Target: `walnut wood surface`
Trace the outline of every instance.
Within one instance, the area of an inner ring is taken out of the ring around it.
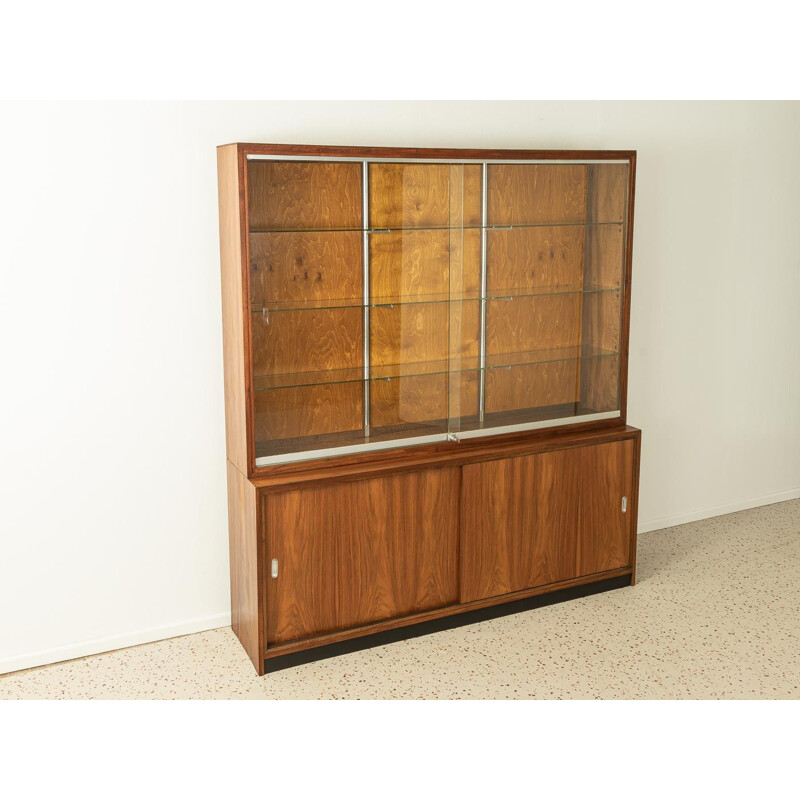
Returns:
[[[385,618],[450,604],[457,601],[458,516],[459,470],[453,467],[416,473],[391,475],[353,483],[334,484],[269,495],[266,502],[267,547],[266,562],[279,558],[279,578],[268,578],[267,640],[269,645]]]
[[[236,145],[218,148],[218,180],[223,336],[226,443],[227,458],[242,472],[246,474],[249,466],[248,451],[246,376],[248,372],[246,361],[247,342],[244,312],[244,290],[242,275],[242,246],[243,230],[240,208],[240,180],[238,155]]]
[[[565,450],[558,452],[512,459],[506,459],[465,466],[463,471],[461,587],[461,602],[499,595],[575,577],[577,522],[577,493],[579,476],[580,450]]]
[[[277,161],[250,161],[248,165],[248,203],[249,225],[251,229],[311,229],[360,228],[362,224],[362,194],[361,165],[356,163]]]
[[[338,622],[343,628],[450,604],[458,600],[458,513],[460,470],[453,467],[384,477],[364,482],[341,484],[328,500],[341,514],[338,561]]]
[[[332,494],[330,489],[311,488],[267,496],[265,515],[266,533],[265,578],[267,590],[267,643],[288,641],[339,628],[336,612],[336,536],[338,529],[334,508],[326,508],[327,503]],[[278,559],[278,579],[271,578],[271,564],[273,559]]]
[[[502,594],[557,581],[632,566],[630,551],[630,516],[621,512],[621,498],[632,496],[637,478],[634,471],[634,441],[629,440],[559,451],[521,458],[496,460],[464,467],[461,521],[461,602]]]
[[[453,605],[381,621],[353,628],[277,645],[268,649],[265,653],[265,659],[275,658],[290,653],[307,650],[392,629],[402,628],[422,622],[459,615],[464,612],[497,606],[532,597],[571,588],[627,576],[633,578],[631,568],[627,568],[596,575],[583,577],[503,595]]]
[[[500,160],[577,159],[610,160],[633,159],[637,151],[623,150],[497,149],[451,148],[372,147],[329,145],[309,145],[278,143],[238,143],[232,146],[238,147],[241,154],[307,156],[355,158],[369,158],[438,159],[458,161],[462,159],[485,160]]]
[[[488,168],[488,221],[490,225],[518,225],[555,222],[560,223],[572,222],[581,223],[585,220],[586,202],[586,179],[587,169],[585,165],[519,165],[491,164]]]
[[[278,491],[320,482],[337,482],[402,471],[411,471],[432,466],[462,465],[508,457],[514,457],[604,443],[625,438],[638,438],[642,433],[637,429],[620,423],[618,419],[573,423],[555,428],[464,439],[457,443],[442,442],[413,447],[402,447],[367,453],[353,454],[332,459],[281,464],[251,479],[257,488]]]
[[[262,605],[263,582],[259,565],[261,561],[259,529],[257,522],[256,489],[231,462],[227,461],[229,542],[230,554],[231,625],[259,674],[263,674],[263,655],[264,647]]]
[[[630,530],[633,509],[629,507],[627,513],[621,511],[621,498],[626,495],[632,501],[636,479],[634,468],[635,444],[631,439],[595,447],[582,448],[575,452],[581,455],[580,473],[582,478],[580,488],[579,525],[580,530],[577,575],[586,575],[631,565],[630,544]]]
[[[338,298],[354,298],[358,301],[362,297],[363,287],[362,269],[363,253],[361,234],[350,230],[319,233],[252,233],[249,242],[251,299],[253,305]]]

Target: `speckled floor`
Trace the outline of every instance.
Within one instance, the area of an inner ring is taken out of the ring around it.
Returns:
[[[642,698],[800,698],[800,500],[796,500],[645,534],[639,537],[638,585],[294,668],[259,678],[228,627],[0,677],[0,699],[25,698],[369,699]]]

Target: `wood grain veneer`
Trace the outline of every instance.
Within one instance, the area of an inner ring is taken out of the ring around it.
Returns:
[[[481,169],[479,165],[462,165],[411,163],[369,164],[370,207],[369,212],[369,227],[379,229],[450,227],[453,214],[457,214],[457,225],[480,225]]]
[[[550,165],[490,164],[488,170],[488,221],[490,225],[522,225],[540,223],[583,223],[585,219],[587,174],[585,165]]]
[[[461,569],[461,603],[582,576],[632,567],[630,551],[630,515],[621,511],[621,498],[633,495],[635,446],[632,438],[590,447],[582,447],[518,458],[506,458],[464,467],[461,514],[462,544]]]
[[[577,492],[579,476],[580,450],[564,450],[553,453],[487,462],[464,467],[461,515],[462,543],[460,601],[464,602],[509,593],[575,577],[577,522]]]
[[[255,376],[268,376],[347,369],[360,369],[363,365],[363,333],[362,312],[361,308],[328,308],[253,315],[252,324],[253,346],[253,364]]]
[[[280,230],[313,229],[360,228],[362,220],[361,205],[362,194],[361,165],[356,163],[333,162],[263,161],[249,161],[248,166],[248,220],[250,229],[276,229]]]
[[[245,323],[245,291],[242,265],[243,231],[241,207],[241,182],[243,169],[235,144],[218,148],[218,180],[222,306],[226,441],[227,458],[243,473],[247,474],[249,469],[246,378],[249,373],[249,359],[248,332]]]
[[[294,439],[348,431],[358,432],[358,442],[363,438],[363,389],[360,382],[304,386],[255,392],[255,442],[267,446],[268,453],[271,440]]]
[[[487,288],[489,292],[514,294],[513,290],[532,290],[557,286],[581,288],[583,284],[584,228],[576,225],[563,227],[553,226],[522,228],[487,232]]]
[[[264,588],[261,551],[260,528],[258,522],[256,489],[229,460],[227,465],[231,603],[231,625],[259,674],[263,674],[263,660],[264,644],[262,603]]]
[[[631,565],[630,549],[630,527],[632,523],[631,509],[623,513],[621,507],[621,499],[624,495],[631,501],[634,490],[635,477],[634,472],[635,442],[629,439],[595,447],[583,448],[574,452],[580,455],[579,473],[581,477],[579,496],[579,526],[577,575],[587,575]]]
[[[458,518],[459,469],[447,468],[409,474],[391,475],[353,483],[315,486],[268,496],[266,503],[267,561],[279,559],[279,578],[268,578],[267,642],[271,645],[337,629],[453,603],[457,598]]]
[[[265,304],[285,304],[291,301],[309,302],[337,298],[355,299],[359,303],[363,289],[363,251],[360,233],[351,231],[328,231],[320,233],[252,233],[249,240],[251,301],[255,307]]]

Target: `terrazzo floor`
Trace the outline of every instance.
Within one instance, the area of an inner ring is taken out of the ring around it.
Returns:
[[[639,537],[638,585],[289,669],[258,678],[229,627],[0,676],[0,698],[107,699],[539,699],[572,698],[637,699],[722,698],[733,699],[800,698],[800,499],[644,534]]]

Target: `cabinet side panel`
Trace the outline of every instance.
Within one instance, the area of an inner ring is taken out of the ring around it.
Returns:
[[[244,474],[248,473],[247,453],[245,336],[243,318],[244,301],[242,279],[242,236],[240,212],[240,190],[238,156],[236,145],[218,148],[218,178],[222,303],[226,439],[227,458]]]
[[[259,674],[263,674],[263,638],[259,615],[259,572],[258,567],[259,533],[256,505],[256,491],[254,485],[228,460],[227,466],[231,601],[232,629],[239,639]]]

